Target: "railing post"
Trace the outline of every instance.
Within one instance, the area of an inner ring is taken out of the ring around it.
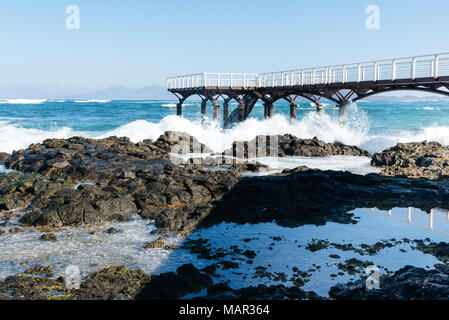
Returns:
[[[312,73],[311,79],[312,85],[315,85],[316,83],[316,79],[315,81],[316,77],[316,70],[314,69],[313,68]]]
[[[413,58],[412,62],[411,71],[411,79],[414,80],[415,80],[416,70],[416,58]]]
[[[243,74],[243,87],[245,90],[247,86],[246,85],[246,74]]]
[[[273,72],[272,77],[272,87],[276,86],[275,85],[275,75]]]
[[[440,76],[438,75],[439,71],[439,55],[437,55],[436,54],[435,59],[434,66],[435,64],[434,70],[435,68],[434,74],[434,78],[436,79]]]
[[[302,70],[301,75],[301,85],[304,86],[304,70]]]
[[[295,73],[291,72],[291,78],[290,76],[291,86],[294,86],[294,74]]]
[[[378,78],[376,77],[378,77],[378,73],[377,71],[378,67],[378,63],[376,62],[375,61],[374,68],[374,77],[373,81],[376,82],[377,82]]]
[[[232,90],[233,86],[233,76],[234,75],[230,74],[230,87]]]
[[[392,65],[392,81],[395,81],[396,79],[396,60],[393,60]]]
[[[342,79],[343,77],[342,82],[345,83],[346,83],[347,77],[347,67],[345,66],[343,66],[342,73],[343,71]]]
[[[285,86],[284,85],[284,74],[282,71],[281,76],[281,87]]]
[[[357,82],[360,83],[361,81],[361,64],[358,64],[358,77],[357,75],[358,79]]]

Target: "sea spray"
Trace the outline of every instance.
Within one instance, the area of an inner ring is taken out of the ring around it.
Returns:
[[[31,143],[39,143],[48,138],[68,138],[72,136],[80,136],[94,138],[103,138],[111,136],[128,136],[132,142],[137,142],[147,139],[155,140],[166,131],[176,131],[185,132],[195,137],[215,152],[220,152],[230,147],[233,141],[250,141],[258,135],[266,135],[291,134],[303,139],[317,137],[326,142],[331,143],[337,141],[350,145],[356,145],[372,153],[377,152],[394,145],[399,142],[424,141],[437,141],[445,145],[449,144],[449,126],[441,125],[434,125],[421,128],[417,127],[408,129],[389,127],[385,127],[383,131],[374,130],[370,128],[369,123],[374,121],[371,117],[375,116],[383,105],[370,110],[369,119],[366,111],[361,109],[357,104],[352,104],[347,107],[347,125],[341,125],[334,105],[326,107],[324,113],[319,114],[312,108],[302,105],[298,106],[299,114],[298,120],[291,122],[287,116],[277,112],[273,118],[264,120],[251,117],[244,122],[236,124],[232,128],[224,130],[217,123],[208,119],[203,123],[196,114],[193,119],[181,118],[174,115],[170,115],[163,117],[158,121],[143,120],[144,116],[139,120],[132,120],[131,116],[129,122],[112,129],[100,129],[100,122],[97,127],[93,125],[87,130],[74,130],[73,126],[56,124],[52,122],[45,127],[36,128],[34,123],[30,123],[30,117],[35,118],[34,113],[27,113],[28,118],[23,118],[22,114],[16,111],[9,116],[2,117],[0,123],[0,152],[10,152],[28,147]],[[116,106],[125,105],[127,109],[139,102],[119,102]],[[139,112],[147,112],[144,110],[154,110],[154,106],[148,107],[143,105],[138,108]],[[65,115],[63,114],[44,115],[56,120]],[[34,110],[30,108],[30,112],[40,112],[42,105],[37,104]],[[75,103],[69,102],[65,108],[72,109]],[[109,118],[105,118],[106,123],[115,121]],[[158,104],[169,104],[169,101],[162,101]],[[160,106],[160,110],[169,108]],[[89,114],[86,121],[93,116]],[[54,110],[52,105],[48,110]],[[41,119],[36,114],[36,120]],[[84,103],[75,107],[80,108]],[[97,111],[103,113],[105,109]],[[159,102],[151,102],[155,105]],[[32,101],[37,103],[36,99]]]

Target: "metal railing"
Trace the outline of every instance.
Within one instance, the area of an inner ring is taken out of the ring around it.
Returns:
[[[357,83],[369,81],[374,82],[385,80],[393,81],[400,80],[414,80],[420,78],[432,78],[437,79],[443,76],[449,76],[449,53],[427,55],[357,63],[292,70],[256,74],[236,73],[201,73],[167,78],[167,89],[191,89],[207,87],[254,88],[298,86],[327,84],[334,84]]]
[[[255,87],[257,84],[257,74],[243,73],[197,73],[199,74],[194,74],[176,77],[167,78],[167,89],[193,89],[205,87],[215,87],[244,88]]]

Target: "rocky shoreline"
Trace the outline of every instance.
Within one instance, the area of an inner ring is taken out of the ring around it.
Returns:
[[[157,230],[162,236],[154,242],[141,245],[151,248],[176,249],[164,243],[164,234],[171,233],[183,238],[196,228],[207,228],[222,222],[247,223],[274,222],[282,226],[296,227],[308,224],[321,225],[331,222],[348,224],[356,222],[349,211],[360,207],[387,209],[395,207],[416,207],[429,212],[432,208],[449,208],[449,184],[447,178],[449,163],[447,147],[431,142],[400,144],[372,156],[372,165],[382,168],[381,173],[363,176],[345,172],[315,170],[303,167],[264,176],[242,176],[241,172],[270,170],[267,166],[244,160],[251,157],[252,143],[260,148],[260,141],[270,142],[270,138],[259,137],[249,142],[235,142],[232,148],[219,155],[238,155],[237,145],[243,146],[243,159],[230,161],[216,156],[195,138],[184,133],[167,132],[155,141],[147,140],[134,144],[127,138],[112,137],[98,140],[75,137],[67,139],[50,139],[11,154],[0,154],[0,162],[13,172],[0,175],[0,207],[1,233],[18,232],[20,228],[36,228],[50,232],[66,226],[79,227],[98,225],[112,221],[128,221],[133,213],[155,222]],[[83,281],[80,290],[68,290],[63,287],[63,278],[53,279],[43,266],[8,278],[0,282],[0,299],[179,299],[185,295],[207,289],[206,299],[322,299],[317,295],[295,287],[273,286],[252,287],[234,290],[224,284],[215,285],[209,275],[190,265],[184,265],[174,273],[148,275],[138,270],[128,270],[123,267],[113,267],[89,274]],[[299,139],[290,135],[276,136],[278,153],[269,156],[296,156],[319,157],[334,155],[345,155],[371,157],[366,151],[339,143],[328,144],[316,139]],[[388,296],[388,291],[378,295],[361,293],[362,279],[354,284],[340,285],[331,289],[331,297],[337,299],[381,299]],[[415,282],[448,274],[445,270],[426,271],[406,269]],[[209,153],[212,157],[194,161],[183,160],[172,150]],[[409,284],[402,281],[403,270],[385,280],[391,293]],[[395,296],[407,299],[426,297],[406,293]],[[58,241],[50,233],[41,241]],[[443,293],[429,297],[441,298]]]

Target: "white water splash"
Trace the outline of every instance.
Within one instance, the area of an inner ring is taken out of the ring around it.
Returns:
[[[216,122],[210,121],[203,123],[199,120],[191,120],[173,115],[167,116],[157,123],[144,120],[137,120],[121,126],[107,132],[80,132],[67,127],[44,130],[24,128],[5,122],[0,122],[0,152],[10,152],[28,147],[31,143],[38,143],[49,138],[68,138],[72,136],[81,136],[93,138],[105,138],[113,135],[129,137],[131,141],[138,142],[147,139],[155,140],[166,131],[176,131],[185,132],[195,137],[215,152],[220,152],[230,147],[233,141],[248,141],[259,135],[275,135],[290,134],[303,139],[316,137],[328,143],[338,141],[348,145],[358,146],[372,153],[381,151],[399,142],[432,141],[437,141],[445,145],[449,145],[449,127],[443,126],[426,127],[417,132],[403,131],[390,135],[371,135],[369,129],[369,121],[366,113],[357,108],[356,103],[348,106],[346,125],[342,125],[337,116],[331,116],[325,113],[319,114],[314,111],[310,111],[301,118],[292,122],[283,115],[277,114],[270,119],[260,120],[251,118],[226,130],[221,129]]]

